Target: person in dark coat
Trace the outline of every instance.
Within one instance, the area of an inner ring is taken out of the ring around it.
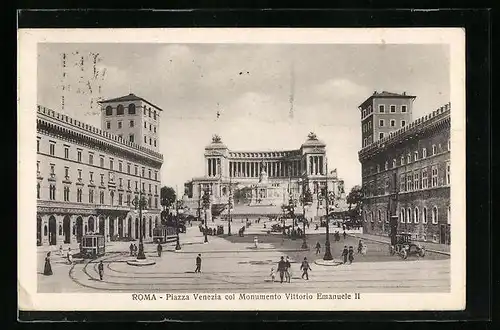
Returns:
[[[98,266],[98,268],[99,276],[101,281],[103,280],[104,270],[103,261],[101,260]]]
[[[354,250],[352,246],[350,246],[348,252],[349,265],[350,264],[352,264],[352,262],[354,259]]]
[[[201,273],[201,264],[202,260],[201,258],[201,254],[198,254],[197,258],[196,259],[196,266],[195,273]]]
[[[281,256],[281,260],[278,263],[278,269],[277,269],[279,273],[280,277],[280,283],[283,283],[283,281],[285,273],[287,266],[286,268],[286,263],[283,256]]]
[[[311,269],[306,257],[304,257],[304,259],[301,265],[301,270],[303,271],[302,278],[303,280],[305,275],[306,279],[307,281],[308,279],[308,271],[311,270]]]
[[[134,244],[133,248],[133,252],[135,256],[137,256],[138,250],[138,248],[136,244]]]
[[[363,245],[363,244],[362,240],[359,240],[357,252],[358,254],[362,253]]]
[[[320,243],[318,242],[317,242],[315,247],[316,249],[316,255],[320,253],[321,247]]]
[[[346,233],[344,229],[343,235],[344,241],[346,238]]]
[[[130,252],[130,256],[133,256],[134,254],[134,246],[132,242],[129,247]]]
[[[159,243],[158,242],[157,249],[158,257],[161,257],[162,251],[162,245]]]
[[[343,263],[346,264],[347,262],[349,252],[347,246],[344,246],[343,253],[342,251]]]
[[[286,267],[285,273],[286,279],[288,282],[289,284],[291,281],[291,264],[288,256],[287,255],[285,263]]]
[[[53,274],[51,266],[50,259],[51,252],[48,252],[45,258],[45,261],[44,270],[43,274],[48,276]]]

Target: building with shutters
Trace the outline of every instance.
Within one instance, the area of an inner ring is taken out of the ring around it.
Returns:
[[[152,230],[160,220],[160,171],[164,157],[158,152],[159,146],[158,134],[160,125],[160,108],[137,96],[131,94],[119,98],[101,101],[101,128],[92,126],[42,106],[37,106],[37,245],[57,245],[78,243],[83,234],[94,232],[104,234],[109,241],[129,238],[138,239],[140,230],[139,212],[134,207],[134,199],[141,196],[148,201],[148,208],[143,211],[142,232],[145,239],[152,238]]]
[[[363,210],[362,214],[365,234],[388,235],[390,231],[389,224],[391,216],[398,216],[398,232],[410,233],[415,240],[449,244],[450,240],[451,211],[450,200],[450,154],[451,150],[450,135],[450,115],[451,107],[450,103],[414,121],[412,115],[412,103],[416,96],[383,92],[375,93],[360,105],[362,129],[362,147],[358,155],[362,166]]]

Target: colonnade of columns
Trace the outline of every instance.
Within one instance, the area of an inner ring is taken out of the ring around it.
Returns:
[[[325,175],[325,157],[322,155],[314,155],[312,156],[308,156],[308,174],[311,175]]]
[[[300,176],[302,171],[302,168],[300,160],[286,161],[271,161],[264,161],[265,170],[269,177],[277,177]],[[229,161],[229,172],[232,177],[242,177],[259,178],[261,171],[262,161]]]

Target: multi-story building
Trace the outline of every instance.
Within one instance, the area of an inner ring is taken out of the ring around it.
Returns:
[[[73,244],[79,242],[83,234],[91,232],[101,233],[111,240],[123,238],[139,238],[139,212],[134,205],[134,200],[140,196],[148,201],[148,207],[143,211],[142,232],[145,239],[152,237],[152,229],[160,222],[160,171],[164,158],[158,151],[159,114],[161,109],[130,93],[125,97],[101,102],[102,130],[41,106],[37,106],[37,244],[45,245]],[[149,125],[155,125],[155,130],[149,131]],[[147,131],[141,128],[147,123]],[[145,135],[146,139],[136,137]]]
[[[332,205],[345,204],[344,181],[337,177],[337,170],[327,172],[326,145],[312,132],[298,150],[248,151],[235,151],[228,149],[218,136],[214,136],[211,144],[205,148],[205,176],[194,178],[185,184],[186,194],[192,207],[199,207],[201,197],[206,192],[213,196],[214,204],[223,204],[227,202],[231,186],[235,204],[278,206],[288,203],[290,195],[299,204],[304,190],[308,188],[313,197],[313,208],[324,209],[321,205],[322,201],[321,194],[328,181],[328,189],[335,197],[330,200]]]
[[[363,112],[372,106],[373,124],[385,116],[390,120],[405,120],[405,124],[381,132],[377,124],[370,133],[363,132],[363,147],[359,152],[359,157],[362,167],[363,207],[364,233],[388,235],[390,231],[390,217],[398,216],[398,231],[412,234],[413,239],[450,244],[450,118],[451,105],[448,104],[417,120],[412,120],[411,111],[411,103],[415,97],[384,92],[370,96],[359,108],[362,113],[362,126],[366,124]],[[406,119],[394,119],[385,112],[395,104],[395,98],[400,102],[396,104],[392,117],[400,116]],[[385,108],[380,115],[381,107]],[[408,106],[403,111],[403,105]]]

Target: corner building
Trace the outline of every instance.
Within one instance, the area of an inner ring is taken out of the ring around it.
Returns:
[[[445,244],[450,244],[450,181],[450,115],[451,107],[449,103],[427,115],[414,121],[412,119],[411,103],[415,97],[402,94],[383,92],[374,94],[361,104],[362,125],[368,120],[364,116],[372,116],[372,131],[368,133],[363,132],[362,139],[363,146],[358,155],[362,166],[363,208],[364,233],[389,236],[390,228],[389,222],[391,215],[398,217],[397,232],[402,233],[410,233],[413,240],[428,241]],[[400,122],[404,120],[405,124],[381,134],[381,128],[377,119],[390,116],[391,112]],[[389,114],[379,111],[383,108],[390,109]],[[372,111],[367,111],[371,107]]]
[[[143,212],[142,233],[145,240],[152,238],[152,230],[160,221],[160,171],[164,157],[158,152],[159,146],[157,136],[160,125],[160,108],[137,96],[131,94],[117,99],[101,101],[101,118],[102,128],[94,127],[42,106],[37,106],[37,245],[50,245],[77,244],[85,233],[95,232],[103,234],[108,240],[139,239],[139,211],[133,206],[133,200],[140,195],[147,199],[148,207]]]

